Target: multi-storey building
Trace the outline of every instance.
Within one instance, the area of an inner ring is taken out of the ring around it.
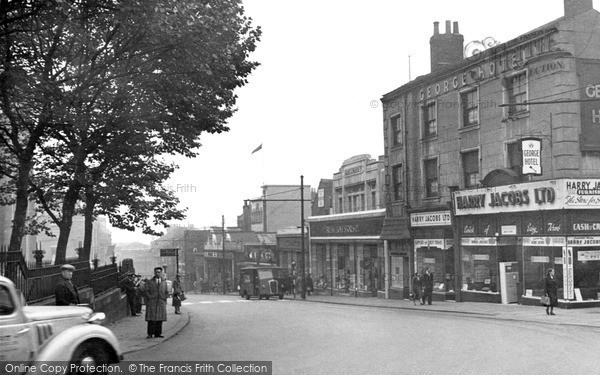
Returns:
[[[420,77],[383,96],[386,180],[390,181],[388,215],[406,219],[410,230],[409,251],[411,271],[420,271],[427,266],[434,271],[436,297],[469,301],[535,303],[543,291],[543,277],[548,268],[554,268],[561,283],[560,294],[564,303],[598,300],[600,289],[600,251],[595,249],[600,243],[600,190],[595,189],[600,172],[600,14],[592,8],[592,0],[564,0],[564,16],[507,42],[494,45],[473,56],[463,57],[464,42],[456,21],[452,30],[449,20],[442,35],[436,22],[431,40],[431,73]],[[396,240],[407,242],[405,235]]]
[[[275,232],[278,230],[290,227],[297,227],[301,225],[301,216],[302,206],[300,202],[302,197],[304,200],[304,215],[309,216],[311,205],[311,190],[310,185],[304,185],[304,190],[302,194],[300,185],[264,185],[262,188],[263,192],[262,196],[255,199],[250,200],[250,204],[244,208],[244,215],[250,215],[251,230],[255,232]],[[240,222],[245,223],[244,218]]]
[[[310,269],[316,286],[329,289],[331,293],[353,293],[358,296],[376,296],[378,291],[383,289],[384,249],[381,236],[385,212],[380,203],[382,192],[383,159],[375,160],[368,155],[358,155],[344,161],[338,172],[333,175],[332,192],[333,214],[312,216],[308,218],[310,234]]]

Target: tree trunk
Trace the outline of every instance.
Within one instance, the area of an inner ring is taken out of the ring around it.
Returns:
[[[73,217],[75,213],[75,208],[78,198],[79,192],[81,189],[81,185],[77,180],[73,180],[69,185],[69,187],[63,201],[61,221],[59,225],[59,235],[57,245],[55,263],[57,265],[66,263],[66,254],[68,242],[72,225]]]
[[[83,250],[87,257],[86,259],[89,260],[91,253],[92,238],[93,232],[93,227],[94,217],[93,215],[94,209],[97,199],[93,193],[93,187],[87,185],[86,189],[85,200],[86,203],[84,215],[85,215],[84,228],[84,237]]]
[[[19,166],[18,177],[16,181],[16,195],[15,208],[11,235],[9,247],[9,251],[21,251],[22,239],[25,233],[25,228],[29,199],[28,189],[29,187],[29,175],[33,165],[31,159],[24,161],[20,161]]]

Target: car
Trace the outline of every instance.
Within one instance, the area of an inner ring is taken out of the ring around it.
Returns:
[[[53,363],[63,363],[70,367],[81,365],[99,367],[107,367],[122,360],[123,356],[119,343],[112,331],[101,325],[106,317],[104,313],[99,312],[95,313],[89,307],[79,306],[26,306],[20,292],[16,290],[12,281],[6,277],[0,276],[0,348],[0,362],[8,362],[20,364],[26,369],[36,369],[34,364]]]

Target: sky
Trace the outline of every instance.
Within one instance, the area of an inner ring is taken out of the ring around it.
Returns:
[[[202,137],[200,153],[196,159],[177,158],[179,167],[167,184],[178,196],[182,207],[187,207],[187,220],[176,224],[197,227],[220,226],[223,214],[226,226],[236,226],[245,199],[260,198],[262,185],[300,185],[300,175],[304,176],[304,184],[316,189],[321,179],[331,179],[345,160],[355,155],[368,154],[374,159],[383,154],[383,112],[380,99],[383,95],[419,76],[430,73],[429,39],[433,34],[433,22],[440,21],[440,32],[445,32],[445,20],[457,21],[466,44],[489,37],[505,42],[564,15],[563,0],[506,0],[502,1],[446,0],[411,1],[385,0],[362,1],[350,0],[243,0],[245,12],[262,31],[261,40],[251,58],[261,64],[252,74],[247,85],[237,90],[237,111],[228,123],[230,132]],[[154,238],[137,233],[112,229],[112,243],[140,241],[148,244]],[[600,0],[594,0],[594,8],[600,11]],[[263,149],[251,154],[261,144]]]

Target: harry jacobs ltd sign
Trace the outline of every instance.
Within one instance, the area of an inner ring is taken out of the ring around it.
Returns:
[[[456,215],[485,214],[501,212],[518,212],[540,210],[573,209],[600,209],[600,179],[560,179],[519,184],[461,191],[455,192],[453,197]]]

